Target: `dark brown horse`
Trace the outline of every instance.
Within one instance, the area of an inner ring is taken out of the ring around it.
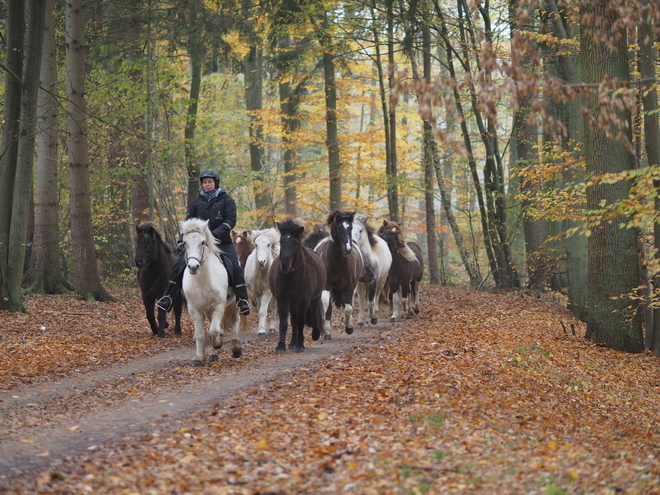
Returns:
[[[402,229],[398,223],[386,220],[379,229],[379,235],[387,244],[392,256],[392,264],[388,275],[387,284],[389,288],[389,298],[391,313],[390,321],[396,321],[399,316],[399,306],[403,306],[403,314],[419,313],[419,293],[420,285],[423,275],[423,256],[420,245],[412,241],[408,242],[404,240]]]
[[[147,222],[135,227],[137,235],[135,263],[138,269],[137,276],[147,317],[154,335],[164,338],[164,329],[168,327],[167,318],[167,312],[162,309],[158,308],[158,323],[156,323],[154,307],[156,302],[166,291],[174,262],[176,258],[169,246],[166,244],[156,226],[152,222]],[[177,290],[178,294],[172,294],[174,315],[175,315],[175,334],[181,335],[181,319],[183,300],[181,292]]]
[[[322,241],[316,246],[315,251],[321,256],[326,270],[326,290],[330,295],[323,300],[325,312],[324,339],[329,340],[331,336],[331,326],[332,302],[338,308],[344,307],[344,318],[345,330],[347,334],[353,334],[353,321],[352,317],[354,292],[363,269],[363,259],[359,248],[352,237],[352,228],[355,212],[345,212],[335,211],[328,216],[327,224],[330,228],[330,236]]]
[[[289,317],[291,322],[292,332],[289,348],[300,352],[304,351],[304,325],[312,327],[312,340],[319,340],[323,319],[321,295],[326,283],[325,269],[322,261],[317,254],[303,245],[302,238],[304,227],[289,218],[277,225],[280,235],[280,255],[273,261],[269,274],[269,287],[276,301],[279,318],[279,340],[276,351],[279,355],[286,352],[286,335]]]

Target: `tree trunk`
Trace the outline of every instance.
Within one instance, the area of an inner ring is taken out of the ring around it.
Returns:
[[[637,307],[629,309],[631,302],[625,295],[633,293],[639,282],[638,249],[635,229],[623,228],[626,219],[618,216],[592,228],[588,241],[589,259],[588,267],[589,311],[586,338],[605,345],[610,348],[628,352],[641,352],[644,348],[641,324],[641,315]],[[629,80],[626,33],[614,25],[622,22],[615,8],[610,8],[607,0],[581,3],[581,28],[580,59],[584,83],[597,85],[606,76],[623,80]],[[603,117],[596,94],[590,93],[584,97],[585,105],[591,115],[585,115],[585,166],[587,176],[598,178],[600,174],[622,172],[634,168],[634,156],[621,140],[609,139],[604,128],[592,124],[590,117],[596,122]],[[586,188],[587,209],[597,210],[603,200],[609,203],[627,198],[630,185],[629,181],[620,181],[614,184],[597,183]],[[616,135],[618,131],[623,132],[627,138],[631,138],[630,113],[614,108],[608,108],[623,124],[611,123],[612,127],[628,124],[626,128],[613,129]],[[596,37],[596,33],[608,33],[607,37]],[[611,44],[615,50],[607,48]]]
[[[298,214],[296,182],[297,178],[296,170],[297,166],[297,154],[293,140],[293,135],[298,129],[300,125],[298,112],[299,104],[299,93],[292,90],[292,83],[288,81],[282,81],[279,85],[280,106],[282,114],[283,126],[283,138],[284,186],[284,203],[285,214],[294,216]],[[291,49],[291,40],[289,35],[285,35],[279,40],[278,48],[284,53]]]
[[[114,299],[102,287],[98,273],[94,246],[90,195],[85,92],[84,23],[83,0],[70,0],[66,5],[66,31],[68,35],[66,49],[67,101],[67,136],[69,167],[69,185],[71,201],[70,212],[72,235],[72,250],[73,260],[72,279],[76,293],[84,299],[106,301]]]
[[[73,289],[63,276],[60,267],[59,233],[58,228],[59,219],[57,154],[58,148],[58,123],[59,105],[57,99],[57,69],[54,0],[45,0],[46,18],[40,77],[40,86],[44,88],[39,90],[38,105],[38,126],[40,130],[37,141],[37,157],[35,219],[35,236],[28,274],[30,284],[29,293],[69,293]]]
[[[195,134],[199,99],[201,86],[202,64],[201,24],[198,15],[201,7],[200,0],[191,0],[189,4],[188,35],[188,41],[187,46],[190,59],[191,80],[189,101],[184,134],[186,170],[188,175],[187,204],[190,204],[199,192],[199,165],[196,161],[195,148]]]
[[[388,83],[390,100],[389,103],[389,146],[388,150],[389,156],[389,168],[387,172],[387,190],[390,215],[391,220],[397,222],[402,222],[399,205],[398,184],[397,154],[396,147],[396,110],[397,98],[395,97],[394,90],[395,79],[394,74],[395,67],[394,46],[394,17],[393,8],[394,0],[387,0],[388,63],[389,67],[388,74]]]
[[[440,284],[440,279],[438,267],[438,248],[436,235],[437,231],[435,211],[434,173],[435,169],[435,149],[431,123],[427,119],[423,119],[423,147],[425,198],[425,208],[429,277],[430,284]],[[422,26],[422,42],[423,76],[424,80],[430,83],[431,79],[431,38],[428,25],[424,22]],[[429,15],[428,4],[424,1],[423,8],[423,15],[426,19]]]
[[[335,81],[335,71],[334,56],[332,52],[332,47],[324,45],[323,62],[324,69],[326,112],[326,144],[328,151],[329,177],[330,191],[329,211],[343,210],[342,193],[342,175],[338,135],[337,116],[337,93]]]
[[[8,278],[8,270],[13,261],[9,256],[10,231],[12,220],[12,208],[17,168],[18,146],[18,140],[20,125],[23,62],[25,31],[25,6],[23,0],[9,0],[7,8],[5,77],[2,137],[0,153],[0,309],[21,310],[22,306],[21,298],[9,293]]]
[[[644,121],[645,146],[649,166],[660,166],[660,128],[658,120],[658,105],[657,92],[652,85],[641,86]],[[656,55],[653,45],[654,40],[653,33],[653,25],[650,17],[644,17],[638,26],[639,46],[639,65],[641,78],[655,79],[655,65]],[[652,350],[654,356],[660,357],[660,308],[653,308],[652,315],[652,321],[646,321],[646,346]],[[655,258],[660,258],[660,223],[656,222],[654,226],[654,248],[656,249]],[[655,276],[653,285],[655,297],[660,286],[660,276]],[[660,198],[655,198],[655,209],[660,212]],[[656,183],[655,187],[660,189],[660,183]]]
[[[27,43],[20,117],[20,125],[15,178],[13,193],[9,235],[8,258],[9,262],[6,272],[7,295],[10,309],[23,310],[23,300],[21,285],[25,263],[27,234],[33,188],[33,167],[37,112],[37,102],[45,20],[45,5],[43,0],[31,0],[30,7],[29,37]]]
[[[272,196],[269,182],[264,170],[263,126],[260,113],[263,108],[263,51],[259,37],[255,31],[253,17],[254,6],[250,0],[243,0],[243,33],[249,46],[249,51],[243,58],[243,65],[246,108],[250,118],[249,129],[250,141],[249,145],[250,157],[250,168],[252,176],[252,186],[254,194],[255,204],[259,216],[258,220],[261,225],[272,224]]]

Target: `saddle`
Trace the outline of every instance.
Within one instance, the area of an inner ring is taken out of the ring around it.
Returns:
[[[224,252],[220,251],[219,256],[222,262],[226,269],[228,276],[228,285],[232,287],[234,286],[234,282],[233,273],[234,268],[233,264],[231,260]]]

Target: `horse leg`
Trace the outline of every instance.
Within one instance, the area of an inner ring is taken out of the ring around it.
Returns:
[[[165,336],[165,330],[168,326],[167,319],[167,313],[165,310],[158,308],[158,337],[160,338],[164,338]]]
[[[154,309],[155,301],[152,299],[147,301],[147,298],[143,298],[143,302],[145,307],[146,312],[146,316],[151,328],[153,335],[158,335],[159,331],[158,325],[156,322]]]
[[[391,322],[396,322],[399,317],[399,307],[401,303],[401,299],[398,286],[396,289],[391,288],[390,295],[390,308],[392,312],[390,319]]]
[[[330,299],[330,295],[329,291],[324,290],[321,297],[323,309],[325,315],[324,326],[324,340],[331,340],[331,332],[332,326],[331,322],[332,310],[332,305]]]
[[[403,315],[409,315],[413,313],[410,307],[409,295],[410,293],[410,284],[404,284],[401,289],[402,305],[402,311]]]
[[[271,295],[269,305],[270,321],[268,327],[268,333],[274,333],[279,326],[279,318],[277,310],[277,306],[276,299],[272,296],[272,292],[268,291]]]
[[[237,306],[232,302],[226,308],[223,319],[223,327],[226,326],[231,328],[232,342],[232,357],[237,358],[242,357],[242,348],[239,333],[239,329],[240,317]]]
[[[420,283],[418,282],[413,282],[411,286],[412,290],[412,292],[411,297],[413,301],[413,306],[414,312],[415,314],[419,314],[420,308]]]
[[[181,297],[175,299],[174,306],[173,310],[175,318],[175,326],[174,330],[176,335],[181,335],[182,333],[181,321],[182,311],[182,302]]]
[[[367,305],[368,311],[368,315],[370,319],[370,323],[374,326],[377,322],[377,313],[376,309],[377,305],[377,295],[379,292],[377,286],[377,281],[375,280],[369,284],[368,289],[367,297],[368,301]]]
[[[212,347],[213,348],[209,357],[210,362],[218,361],[217,350],[221,348],[223,344],[223,329],[221,323],[223,319],[225,311],[225,306],[222,304],[218,304],[210,316],[210,322],[208,331]],[[231,302],[227,304],[233,304],[233,297]]]
[[[289,348],[294,350],[297,352],[304,352],[304,331],[306,311],[300,311],[296,314],[291,314],[292,332],[292,336]]]
[[[357,289],[358,300],[359,308],[357,322],[357,326],[360,328],[364,326],[365,317],[364,316],[365,313],[369,313],[367,300],[367,292],[368,288],[366,284],[362,282],[358,282]]]
[[[258,330],[257,335],[261,337],[266,336],[266,327],[267,315],[269,307],[270,300],[272,296],[269,290],[264,291],[258,299],[259,303],[258,316]]]
[[[354,332],[352,315],[353,311],[353,298],[354,290],[347,290],[343,292],[342,296],[344,308],[344,312],[345,332],[350,335]]]
[[[205,345],[204,314],[199,311],[189,307],[188,310],[191,317],[193,319],[195,332],[194,333],[194,338],[196,346],[196,353],[194,358],[191,363],[192,366],[201,366],[203,361],[204,361]]]
[[[288,308],[286,305],[284,300],[278,300],[277,303],[278,312],[280,320],[279,323],[279,341],[276,350],[276,354],[282,354],[286,352],[286,336],[288,320]]]

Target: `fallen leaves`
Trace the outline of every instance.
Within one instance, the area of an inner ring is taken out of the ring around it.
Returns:
[[[660,398],[655,391],[660,370],[658,360],[647,354],[629,355],[598,347],[581,339],[585,329],[560,306],[542,301],[437,287],[424,292],[421,316],[395,324],[383,323],[367,344],[325,361],[287,370],[280,377],[227,402],[190,415],[183,429],[158,422],[161,431],[105,448],[93,444],[83,463],[73,460],[62,467],[17,484],[14,493],[174,493],[375,493],[660,493],[660,464],[658,460]],[[129,361],[149,352],[163,352],[174,339],[156,340],[130,325],[147,330],[138,300],[129,299],[114,306],[97,306],[94,318],[76,329],[82,345],[57,332],[58,322],[47,322],[52,341],[33,346],[34,355],[16,367],[3,356],[1,377],[9,388],[25,381],[47,382],[64,373],[96,366],[88,360],[91,354],[104,364],[120,355]],[[93,322],[121,310],[123,323],[105,329],[106,340],[85,339],[85,332],[93,333]],[[158,384],[152,377],[136,375],[122,393],[138,395]],[[217,366],[231,369],[278,357],[271,351],[268,355],[221,361]],[[16,348],[20,341],[36,343],[37,335],[2,331]],[[33,328],[35,323],[24,315],[7,326]],[[578,336],[564,333],[565,321],[573,325]],[[196,373],[173,366],[168,373]],[[67,312],[89,313],[84,304]]]

